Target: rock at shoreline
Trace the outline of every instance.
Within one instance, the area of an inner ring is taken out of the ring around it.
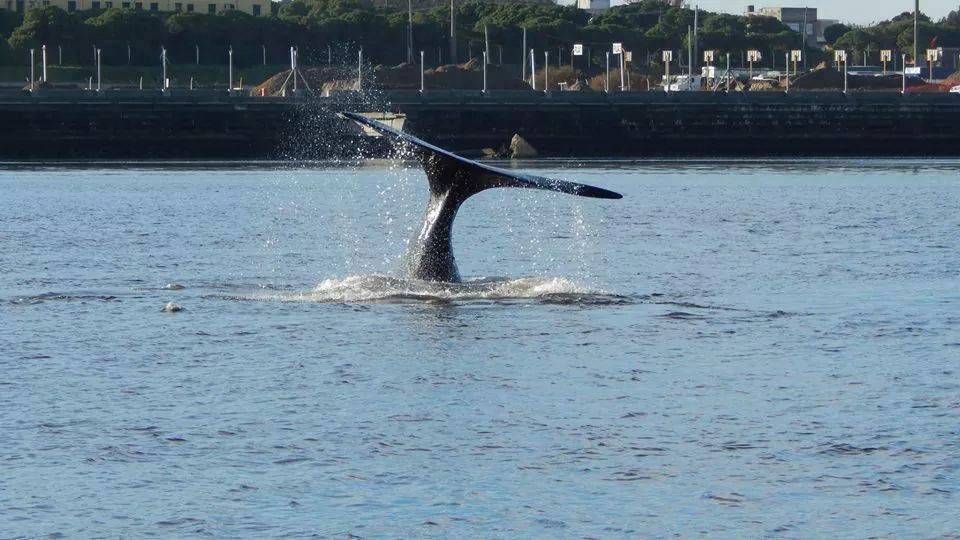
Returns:
[[[536,149],[528,142],[518,134],[515,134],[511,140],[510,145],[510,155],[512,159],[521,159],[534,158],[539,155]]]

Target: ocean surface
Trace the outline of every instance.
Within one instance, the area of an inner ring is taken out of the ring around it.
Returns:
[[[599,185],[624,193],[622,201],[585,199],[534,190],[485,191],[464,205],[455,230],[455,248],[465,285],[441,286],[412,281],[397,273],[406,243],[419,225],[427,193],[422,171],[400,162],[317,164],[301,167],[221,164],[0,165],[0,538],[75,537],[489,537],[493,538],[782,537],[956,537],[960,522],[960,161],[825,161],[623,162],[527,162],[516,165],[549,176]]]

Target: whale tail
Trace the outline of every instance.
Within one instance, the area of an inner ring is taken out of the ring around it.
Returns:
[[[586,197],[608,199],[619,199],[623,196],[618,193],[594,186],[546,178],[497,168],[464,158],[431,144],[416,137],[354,112],[343,112],[343,116],[371,128],[384,135],[411,145],[414,149],[426,172],[432,193],[449,193],[463,200],[470,196],[490,188],[503,187],[527,188],[548,190]]]
[[[621,194],[597,187],[514,172],[489,166],[456,155],[413,136],[356,113],[344,112],[343,116],[388,136],[412,146],[427,175],[430,191],[430,197],[424,222],[418,235],[410,245],[404,259],[409,275],[417,279],[442,282],[460,282],[460,277],[452,250],[452,235],[453,223],[460,206],[467,198],[484,190],[499,187],[512,187],[551,190],[586,197],[610,199],[621,199]]]

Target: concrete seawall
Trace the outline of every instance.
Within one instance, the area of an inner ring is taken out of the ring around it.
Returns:
[[[341,110],[390,111],[406,117],[404,129],[444,146],[471,153],[504,147],[515,133],[525,137],[542,155],[594,157],[612,156],[831,155],[960,155],[960,94],[926,94],[817,92],[732,94],[643,92],[616,94],[564,92],[477,92],[457,91],[342,93],[326,98],[251,98],[211,92],[48,91],[0,93],[0,159],[258,159],[317,158],[384,153],[383,141],[372,140],[334,115]]]

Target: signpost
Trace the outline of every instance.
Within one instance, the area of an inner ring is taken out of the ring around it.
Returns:
[[[573,48],[571,58],[571,67],[573,64],[573,57],[578,56],[583,56],[583,44],[578,43],[573,45]]]
[[[665,89],[666,93],[670,91],[670,64],[673,59],[673,54],[672,50],[666,50],[662,52],[662,58],[665,65],[665,83],[666,81]]]
[[[892,59],[892,50],[880,50],[880,58],[883,65],[883,73],[886,74],[888,70],[888,64]]]
[[[802,50],[791,50],[789,58],[793,62],[793,66],[794,76],[798,75],[797,74],[798,62],[802,61]]]
[[[847,52],[844,50],[836,50],[835,53],[835,61],[839,68],[839,65],[842,61],[844,68],[844,87],[843,92],[847,94],[848,88]]]
[[[747,53],[747,57],[749,64],[749,77],[752,81],[753,77],[753,66],[754,62],[759,62],[763,59],[760,51],[754,50],[748,50]]]
[[[942,49],[928,49],[926,52],[926,57],[928,62],[929,68],[929,80],[932,81],[933,79],[933,64],[941,59]]]

